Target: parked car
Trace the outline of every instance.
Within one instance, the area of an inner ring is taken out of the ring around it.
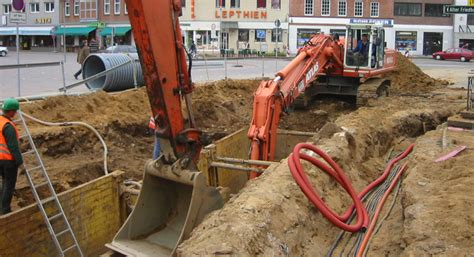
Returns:
[[[104,52],[107,53],[137,53],[137,49],[135,46],[129,45],[114,45],[116,46],[111,46],[107,48]]]
[[[433,53],[433,58],[437,60],[441,60],[456,59],[461,61],[462,62],[467,62],[474,58],[474,51],[468,50],[470,49],[458,48],[451,48],[444,51],[441,51]]]
[[[1,47],[0,45],[0,56],[3,57],[7,55],[8,54],[8,50],[7,47]]]

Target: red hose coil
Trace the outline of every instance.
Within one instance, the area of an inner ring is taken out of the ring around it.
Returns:
[[[307,197],[320,211],[330,222],[344,230],[351,232],[356,232],[362,229],[366,229],[369,224],[369,218],[366,210],[361,201],[365,194],[385,180],[393,167],[398,161],[406,157],[412,151],[414,144],[410,145],[404,152],[394,159],[390,160],[382,175],[366,187],[357,195],[352,185],[345,175],[343,171],[335,161],[328,155],[313,145],[305,143],[297,144],[289,158],[288,164],[292,175],[302,191]],[[326,204],[314,190],[311,185],[305,173],[301,163],[301,159],[306,160],[325,172],[336,180],[352,198],[354,204],[349,207],[343,215],[339,215],[329,208]],[[356,224],[352,225],[346,223],[355,207],[357,215],[357,220]],[[320,156],[326,163],[306,154],[301,152],[302,149],[310,150]]]

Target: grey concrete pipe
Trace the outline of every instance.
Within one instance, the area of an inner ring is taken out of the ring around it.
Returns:
[[[135,87],[135,80],[138,87],[144,85],[144,81],[141,66],[136,53],[127,54],[119,53],[114,53],[112,54],[91,54],[86,59],[83,66],[83,78],[86,79],[94,75],[107,70],[115,66],[128,62],[132,59],[134,60],[133,64],[131,63],[108,73],[102,77],[85,84],[90,89],[102,89],[107,92],[120,91]]]

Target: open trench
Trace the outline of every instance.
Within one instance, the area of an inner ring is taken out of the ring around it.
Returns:
[[[263,176],[250,182],[221,209],[210,214],[204,222],[194,230],[190,238],[181,244],[178,251],[180,256],[200,255],[265,256],[324,256],[340,230],[329,222],[312,206],[296,184],[288,169],[287,159],[283,159],[279,165],[270,166]],[[328,123],[310,141],[328,153],[343,169],[358,192],[378,177],[385,166],[388,153],[392,150],[398,153],[429,131],[435,129],[453,114],[461,110],[460,97],[447,92],[431,98],[417,97],[393,97],[372,102],[370,107],[363,107],[354,112],[341,116],[333,123]],[[404,227],[404,208],[410,207],[403,197],[398,203],[387,227],[383,227],[376,236],[386,241],[374,240],[367,256],[424,256],[425,252],[412,251],[415,255],[406,255],[405,249],[417,242],[417,238],[402,238]],[[309,177],[314,187],[328,205],[338,213],[342,213],[351,203],[350,199],[335,181],[309,165],[305,165]],[[402,195],[406,195],[404,185],[402,184]],[[398,227],[399,234],[395,233],[394,227]]]
[[[345,171],[358,192],[381,174],[389,151],[399,152],[410,143],[415,142],[430,130],[434,130],[450,116],[460,110],[464,92],[442,89],[433,79],[404,73],[394,77],[403,88],[396,85],[393,97],[369,101],[366,106],[356,110],[339,99],[319,99],[307,111],[296,110],[288,116],[283,116],[279,127],[283,129],[312,132],[317,133],[310,141],[327,152]],[[232,196],[223,209],[211,213],[202,224],[195,229],[190,238],[180,245],[178,253],[182,256],[199,255],[225,255],[252,256],[256,255],[285,256],[324,256],[340,230],[331,224],[309,203],[294,181],[288,169],[287,160],[283,159],[280,164],[269,167],[266,173],[257,179],[248,182],[240,192]],[[152,155],[153,137],[147,126],[149,118],[149,107],[144,89],[140,89],[112,95],[104,93],[75,97],[62,96],[23,105],[22,110],[43,120],[56,122],[78,120],[87,122],[95,127],[104,138],[109,148],[109,171],[122,170],[126,172],[126,177],[139,180],[143,177],[143,164]],[[45,127],[30,122],[30,128],[55,188],[59,193],[103,175],[102,147],[91,131],[80,128],[60,127]],[[252,94],[260,80],[233,81],[229,80],[198,86],[193,96],[194,110],[199,127],[209,133],[214,140],[218,139],[248,125],[250,121]],[[387,222],[372,243],[368,256],[411,256],[404,250],[413,248],[420,239],[415,236],[403,236],[406,211],[413,203],[413,197],[402,183],[402,194]],[[309,165],[305,165],[312,184],[331,208],[340,214],[350,203],[350,199],[334,181]],[[29,186],[22,175],[18,181],[14,199],[14,209],[34,203]],[[413,80],[415,92],[405,86],[406,79]],[[414,256],[421,256],[413,249]],[[288,154],[292,149],[284,149]],[[444,247],[435,244],[439,249]]]

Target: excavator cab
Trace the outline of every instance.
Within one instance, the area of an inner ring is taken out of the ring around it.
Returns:
[[[383,67],[384,53],[384,39],[385,35],[383,27],[375,25],[370,25],[358,26],[352,25],[347,27],[346,35],[345,60],[345,66],[352,68],[375,69]]]

